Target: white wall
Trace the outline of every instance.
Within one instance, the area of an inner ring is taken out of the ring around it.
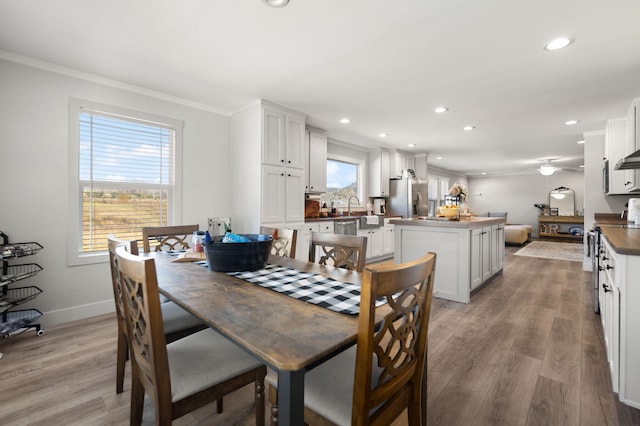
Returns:
[[[36,276],[18,284],[23,285],[37,285],[44,292],[32,302],[20,307],[36,307],[45,314],[40,321],[45,327],[115,310],[108,263],[71,267],[67,266],[65,245],[67,241],[66,217],[68,190],[67,177],[68,161],[68,99],[74,97],[178,119],[184,121],[183,174],[183,204],[180,208],[183,223],[197,223],[206,230],[208,216],[229,216],[230,192],[228,182],[230,163],[229,146],[230,118],[210,112],[117,88],[118,84],[98,84],[78,77],[0,60],[0,162],[2,181],[0,188],[0,228],[14,241],[39,241],[45,248],[35,256],[18,260],[22,263],[36,262],[45,269]]]
[[[533,234],[537,236],[539,210],[533,204],[542,203],[548,204],[548,195],[550,191],[560,186],[565,186],[575,191],[576,197],[576,210],[584,209],[584,174],[580,172],[568,172],[558,171],[550,176],[543,176],[539,173],[523,175],[491,177],[469,177],[469,192],[468,203],[473,212],[482,213],[491,211],[496,212],[508,211],[507,222],[514,224],[528,224],[533,226]]]

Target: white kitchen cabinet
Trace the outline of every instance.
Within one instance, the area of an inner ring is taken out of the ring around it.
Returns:
[[[609,174],[609,188],[608,195],[619,194],[623,194],[627,193],[629,185],[627,178],[627,171],[614,169],[616,162],[625,156],[625,139],[627,136],[627,117],[608,120],[606,124],[605,143],[605,156],[608,160]]]
[[[367,242],[366,259],[369,260],[382,257],[383,234],[381,228],[373,228],[371,229],[362,229],[357,231],[357,236],[367,237]]]
[[[624,150],[623,155],[626,156],[632,154],[640,149],[640,131],[639,127],[640,123],[640,99],[636,99],[632,104],[626,118],[626,133],[624,136]],[[623,174],[625,192],[636,192],[640,191],[640,169],[630,169],[616,172]],[[614,165],[622,156],[613,161]]]
[[[307,151],[305,158],[307,164],[305,168],[306,170],[307,180],[305,189],[307,193],[322,193],[326,192],[326,174],[327,152],[327,136],[320,132],[313,130],[308,130],[306,143]]]
[[[382,232],[382,256],[393,255],[394,249],[394,225],[386,225],[381,228]]]
[[[262,164],[279,165],[294,168],[303,169],[305,164],[305,121],[304,116],[300,116],[288,113],[273,107],[264,106],[262,110],[263,118]]]
[[[599,290],[601,318],[608,362],[614,391],[623,403],[640,409],[640,338],[640,312],[637,308],[640,304],[640,287],[638,283],[638,271],[640,271],[640,256],[622,254],[615,251],[609,241],[604,236],[601,257],[600,286]]]
[[[505,245],[504,224],[500,224],[496,225],[491,225],[491,271],[492,275],[497,273],[503,269],[504,265],[505,249]]]
[[[600,302],[600,317],[603,329],[603,333],[606,349],[607,359],[612,380],[612,387],[614,392],[619,392],[620,366],[620,355],[619,351],[620,347],[620,294],[619,281],[616,274],[620,265],[619,258],[608,243],[604,241],[601,256],[601,262],[602,270],[600,276],[599,300]]]
[[[499,227],[504,231],[503,225],[493,225],[471,230],[471,272],[470,289],[475,289],[502,269],[504,261],[504,257],[501,262],[499,258],[500,244],[501,240],[502,256],[504,256],[504,233],[500,234]]]
[[[229,185],[232,195],[230,213],[235,232],[246,233],[257,233],[260,226],[282,223],[285,228],[294,223],[304,222],[305,187],[306,183],[304,166],[305,140],[305,115],[263,100],[234,114],[231,121],[231,132],[230,156],[234,165],[230,170],[228,182],[218,182],[217,184]]]
[[[262,205],[261,215],[263,224],[281,222],[299,222],[304,221],[304,171],[300,169],[292,169],[280,166],[262,165]]]
[[[478,228],[471,230],[471,257],[470,288],[473,290],[479,286],[492,276],[491,258],[492,238],[491,225],[486,227]]]
[[[296,254],[296,259],[308,261],[309,255],[309,249],[311,240],[311,236],[312,232],[320,232],[319,223],[309,223],[307,222],[297,227]]]
[[[390,150],[383,148],[379,148],[369,151],[369,197],[389,197],[390,162]]]
[[[415,160],[413,154],[398,150],[396,150],[394,157],[394,169],[392,173],[389,173],[395,177],[402,178],[404,171],[410,169],[415,171]]]

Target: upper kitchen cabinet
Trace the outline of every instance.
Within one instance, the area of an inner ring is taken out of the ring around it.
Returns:
[[[307,132],[307,154],[305,155],[306,163],[305,167],[306,175],[306,179],[305,192],[310,193],[322,193],[326,192],[326,175],[327,153],[327,137],[324,133],[310,128]]]
[[[257,233],[262,224],[270,223],[285,224],[304,221],[306,130],[305,129],[305,115],[265,101],[260,101],[239,111],[232,116],[231,131],[230,157],[233,164],[228,181],[210,183],[220,185],[229,185],[231,194],[231,214],[234,231],[242,233]]]
[[[625,140],[627,129],[627,117],[608,120],[606,124],[605,141],[605,157],[608,161],[609,173],[609,188],[608,195],[621,194],[626,194],[628,185],[625,170],[614,170],[616,162],[624,156]]]
[[[389,192],[390,164],[391,153],[388,149],[382,148],[378,148],[370,151],[369,154],[369,197],[389,197]]]
[[[294,168],[303,169],[305,164],[305,116],[292,114],[272,107],[264,106],[262,110],[263,133],[262,154],[262,160],[263,164],[276,165],[280,165]]]
[[[394,157],[394,170],[391,176],[399,178],[402,178],[405,171],[409,169],[415,170],[415,160],[413,154],[398,150],[396,150]]]

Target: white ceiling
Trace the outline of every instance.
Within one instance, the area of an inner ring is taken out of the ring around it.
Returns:
[[[333,139],[369,146],[381,144],[414,152],[428,152],[430,165],[468,174],[509,174],[535,169],[543,158],[557,158],[554,166],[575,168],[582,164],[582,146],[576,143],[585,131],[604,130],[605,120],[625,115],[633,98],[640,97],[640,0],[546,0],[530,1],[498,0],[291,0],[287,8],[267,8],[260,0],[0,0],[0,58],[29,57],[206,105],[211,110],[228,115],[261,98],[308,114],[307,124],[327,130]],[[553,52],[544,51],[544,44],[560,34],[576,39],[568,48]],[[446,114],[436,115],[432,109],[440,104],[451,108]],[[347,126],[337,121],[345,115],[354,120]],[[472,133],[461,130],[467,124],[478,127]],[[563,125],[569,119],[581,120],[576,126]],[[377,137],[380,132],[390,133],[385,141]]]

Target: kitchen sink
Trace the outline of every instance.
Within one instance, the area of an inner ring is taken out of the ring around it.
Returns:
[[[383,220],[376,216],[360,216],[359,219],[359,224],[358,224],[360,229],[366,229],[379,228],[382,224]],[[378,223],[371,223],[371,218],[376,218],[373,220],[378,220]]]
[[[358,221],[355,217],[351,219],[342,219],[334,221],[334,233],[337,234],[353,235],[357,235]]]

